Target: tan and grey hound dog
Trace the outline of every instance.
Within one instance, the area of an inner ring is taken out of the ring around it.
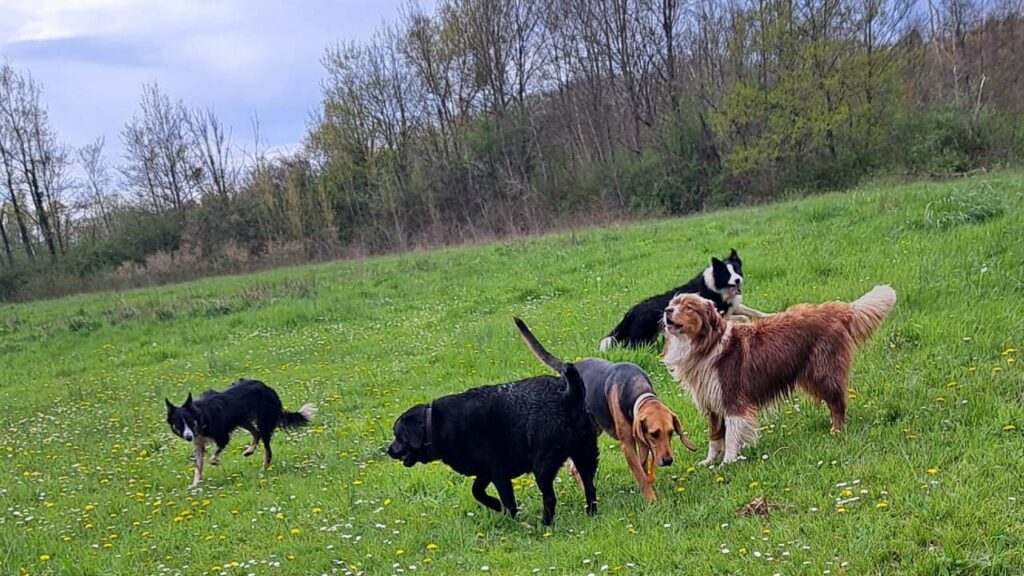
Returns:
[[[651,502],[657,498],[653,488],[654,465],[669,466],[674,462],[670,444],[673,432],[679,435],[680,440],[687,449],[694,452],[697,448],[688,440],[676,415],[657,398],[647,373],[637,365],[626,362],[613,363],[600,358],[585,358],[574,363],[586,387],[586,406],[598,432],[604,431],[619,442],[624,457],[644,497]],[[540,361],[555,370],[557,362],[550,362],[542,347],[535,346],[532,338],[521,330],[520,334]],[[570,461],[569,472],[576,478],[574,467]]]

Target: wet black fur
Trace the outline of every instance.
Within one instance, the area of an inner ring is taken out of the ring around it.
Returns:
[[[661,324],[665,309],[676,294],[685,293],[697,294],[713,302],[720,313],[725,314],[729,309],[729,303],[725,301],[720,293],[711,289],[704,280],[703,269],[686,284],[647,299],[635,305],[627,312],[619,323],[607,336],[614,338],[614,345],[620,346],[639,347],[655,343],[662,330]],[[712,257],[712,269],[716,286],[723,287],[729,283],[729,273],[723,264],[732,264],[738,275],[742,276],[742,262],[734,248],[724,261]]]
[[[288,428],[306,425],[309,421],[303,414],[284,411],[280,398],[274,390],[260,381],[240,379],[221,392],[207,390],[194,401],[190,392],[183,406],[176,407],[166,398],[167,422],[176,436],[183,438],[184,422],[199,436],[211,439],[216,443],[218,452],[223,450],[229,442],[231,432],[240,427],[259,437],[266,451],[265,462],[269,463],[272,456],[270,441],[276,427]]]
[[[395,438],[388,449],[389,456],[404,463],[407,467],[440,459],[458,473],[476,477],[472,489],[473,496],[483,505],[495,511],[503,510],[515,518],[517,507],[511,480],[525,473],[533,472],[543,499],[543,524],[550,524],[554,515],[556,500],[552,484],[559,468],[568,458],[572,458],[583,482],[588,514],[596,513],[596,494],[593,483],[598,457],[597,434],[585,406],[585,386],[575,366],[567,364],[561,377],[539,376],[505,384],[478,387],[461,393],[438,398],[429,404],[414,405],[398,418],[393,428]],[[429,407],[431,411],[432,443],[428,443],[426,420]],[[500,500],[486,493],[487,485],[495,484]]]

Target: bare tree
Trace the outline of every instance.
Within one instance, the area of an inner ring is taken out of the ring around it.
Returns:
[[[201,169],[194,165],[190,152],[188,128],[188,114],[181,101],[173,101],[155,84],[144,85],[139,112],[122,130],[122,139],[125,149],[125,164],[120,168],[126,184],[149,209],[158,213],[171,211],[183,214],[194,200]]]
[[[189,114],[186,121],[192,154],[193,162],[201,171],[198,184],[203,194],[214,195],[223,202],[230,200],[236,190],[240,167],[236,165],[233,157],[230,132],[223,124],[212,109],[196,109]]]
[[[103,234],[109,234],[112,230],[112,215],[114,198],[110,191],[111,180],[106,160],[103,154],[106,139],[99,137],[92,143],[78,149],[77,154],[78,163],[83,176],[80,184],[82,191],[83,203],[90,220],[101,225]]]

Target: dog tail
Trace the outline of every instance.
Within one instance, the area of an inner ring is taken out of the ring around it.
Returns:
[[[549,353],[539,342],[528,328],[526,324],[518,317],[513,317],[515,324],[523,340],[534,355],[544,364],[561,375],[565,373],[566,369],[566,365],[561,361]]]
[[[848,327],[854,339],[858,342],[862,342],[868,338],[872,332],[880,326],[882,322],[894,307],[897,298],[895,290],[890,285],[879,285],[849,305],[852,312],[852,318]]]
[[[519,317],[513,317],[515,324],[522,338],[530,350],[542,363],[558,373],[567,382],[566,397],[572,401],[585,398],[585,385],[577,370],[571,363],[567,365],[546,350],[535,337],[524,322]]]
[[[286,428],[298,427],[308,424],[317,411],[316,405],[310,403],[306,403],[296,412],[292,412],[282,411],[281,427]]]

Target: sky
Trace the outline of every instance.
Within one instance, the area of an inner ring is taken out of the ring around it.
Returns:
[[[284,152],[298,147],[320,99],[321,57],[326,47],[340,41],[367,40],[382,23],[396,21],[405,0],[0,0],[0,56],[21,71],[27,71],[44,86],[42,98],[63,141],[78,147],[105,136],[108,161],[117,165],[121,160],[120,130],[136,114],[143,84],[156,82],[164,92],[191,107],[213,108],[224,123],[232,127],[233,143],[251,148],[253,113],[259,117],[261,143],[272,151]]]

